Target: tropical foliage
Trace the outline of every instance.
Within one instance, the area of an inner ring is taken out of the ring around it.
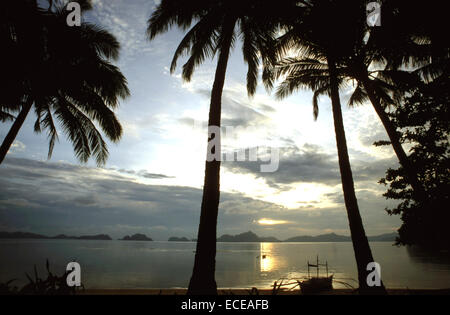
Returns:
[[[450,199],[450,148],[449,144],[450,134],[450,93],[449,82],[446,77],[429,84],[424,84],[411,91],[402,103],[390,115],[402,132],[401,141],[411,148],[409,157],[417,169],[420,182],[424,188],[426,195],[426,200],[418,199],[411,189],[403,168],[389,169],[385,177],[380,182],[388,186],[388,191],[383,195],[387,198],[402,201],[392,209],[388,209],[388,213],[392,215],[400,215],[403,223],[399,230],[398,244],[413,245],[413,244],[422,245],[428,248],[450,249],[448,224],[450,217],[448,206]],[[376,145],[386,145],[382,141]]]
[[[119,44],[113,35],[95,25],[84,22],[78,27],[71,27],[66,24],[67,12],[64,6],[51,3],[49,9],[43,9],[28,1],[17,1],[7,5],[8,19],[3,22],[3,41],[8,43],[6,48],[10,56],[6,73],[15,79],[7,83],[12,86],[1,100],[0,106],[4,119],[10,118],[10,112],[20,112],[3,142],[0,152],[0,161],[2,161],[28,114],[33,106],[37,117],[34,127],[35,132],[39,133],[46,129],[49,140],[49,159],[52,153],[55,142],[58,138],[57,122],[61,124],[61,129],[72,143],[77,158],[82,162],[86,162],[91,156],[95,156],[98,165],[104,164],[108,156],[107,145],[96,125],[96,122],[107,137],[114,143],[121,138],[122,128],[113,111],[118,105],[120,99],[126,98],[129,94],[126,80],[118,68],[110,62],[118,58]],[[23,12],[29,16],[27,23],[23,23]]]

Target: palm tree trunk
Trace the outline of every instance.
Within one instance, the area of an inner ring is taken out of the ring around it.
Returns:
[[[366,270],[367,266],[370,262],[374,262],[371,250],[365,232],[360,214],[356,197],[353,178],[349,158],[343,121],[338,85],[337,72],[335,62],[332,56],[328,55],[328,63],[330,78],[332,107],[336,139],[340,171],[344,197],[349,223],[352,241],[357,265],[359,286],[360,293],[367,294],[385,294],[386,292],[382,282],[380,287],[369,287],[367,281],[368,271]]]
[[[218,210],[220,197],[220,160],[214,160],[205,162],[205,174],[199,227],[193,273],[189,285],[187,294],[196,295],[206,294],[207,295],[217,295],[217,286],[215,280],[215,266]],[[221,101],[227,66],[235,23],[234,22],[225,25],[215,76],[211,96],[210,108],[208,126],[216,126],[220,128],[221,124]],[[220,134],[216,134],[215,137],[219,137],[216,141],[220,142]],[[208,135],[208,142],[212,140]]]
[[[412,165],[403,148],[400,142],[400,138],[393,124],[390,120],[387,114],[376,96],[368,75],[369,74],[363,75],[362,82],[364,87],[372,104],[384,127],[388,135],[393,148],[398,158],[400,163],[405,170],[406,175],[415,193],[420,200],[424,201],[426,197],[425,192],[422,187],[418,180],[417,173]]]
[[[24,104],[19,114],[11,127],[0,148],[0,164],[3,162],[5,157],[16,137],[26,118],[32,106],[33,102],[31,98]]]

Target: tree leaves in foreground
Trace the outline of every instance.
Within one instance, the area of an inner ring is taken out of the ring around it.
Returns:
[[[85,22],[78,27],[69,27],[66,22],[68,12],[65,6],[58,1],[48,1],[48,9],[44,2],[42,8],[25,0],[18,0],[5,5],[6,18],[0,22],[0,41],[4,44],[8,59],[2,62],[5,66],[4,78],[11,78],[4,84],[5,92],[0,97],[0,120],[15,120],[0,148],[0,163],[2,162],[33,106],[37,117],[34,127],[36,133],[47,131],[49,142],[48,158],[50,158],[59,133],[63,132],[72,144],[76,157],[85,164],[90,157],[94,156],[98,165],[105,163],[109,153],[103,136],[116,143],[122,136],[122,128],[113,110],[119,105],[119,100],[129,96],[126,78],[112,62],[118,58],[120,44],[112,34],[98,26]],[[89,9],[89,1],[81,1],[83,9]],[[16,118],[12,117],[14,112],[19,112]]]
[[[399,230],[399,237],[396,244],[407,245],[419,245],[430,248],[445,249],[450,249],[450,231],[449,227],[450,217],[449,205],[450,181],[450,147],[449,143],[450,131],[450,84],[447,76],[443,75],[441,79],[414,89],[401,105],[390,115],[402,132],[402,142],[411,146],[409,157],[418,171],[418,177],[427,197],[427,201],[417,200],[405,176],[403,168],[393,169],[388,169],[385,177],[379,181],[388,186],[388,191],[383,195],[387,198],[401,201],[395,208],[386,209],[390,215],[400,215],[403,222]],[[379,142],[374,145],[386,145],[386,142]]]

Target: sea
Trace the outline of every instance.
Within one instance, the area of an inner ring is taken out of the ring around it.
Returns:
[[[70,261],[79,262],[81,269],[81,281],[86,289],[128,289],[187,288],[192,271],[196,244],[192,242],[93,240],[3,239],[0,243],[0,283],[16,278],[12,284],[19,287],[27,283],[26,273],[34,278],[34,265],[39,278],[47,278],[46,262],[48,258],[51,273],[62,275]],[[284,289],[295,289],[297,281],[308,277],[308,262],[315,263],[318,257],[320,262],[329,266],[319,266],[319,276],[334,275],[333,288],[348,288],[357,287],[357,272],[352,243],[348,242],[311,243],[217,243],[216,270],[216,281],[219,288],[270,288],[276,282],[282,281]],[[416,289],[431,289],[450,288],[450,256],[448,252],[430,253],[414,247],[398,247],[389,242],[371,242],[371,247],[375,261],[380,265],[382,282],[389,288]],[[309,268],[310,275],[317,276],[317,268]]]

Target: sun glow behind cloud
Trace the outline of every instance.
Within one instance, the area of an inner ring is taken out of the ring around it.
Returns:
[[[275,225],[286,224],[290,223],[289,221],[281,220],[275,220],[271,219],[263,218],[259,220],[258,219],[258,224],[263,225]]]
[[[323,208],[334,206],[334,203],[329,200],[326,195],[335,191],[334,187],[324,185],[315,183],[298,183],[292,185],[292,189],[275,193],[265,197],[265,201],[271,202],[282,205],[288,209],[297,209],[300,207],[305,209],[303,210]]]

